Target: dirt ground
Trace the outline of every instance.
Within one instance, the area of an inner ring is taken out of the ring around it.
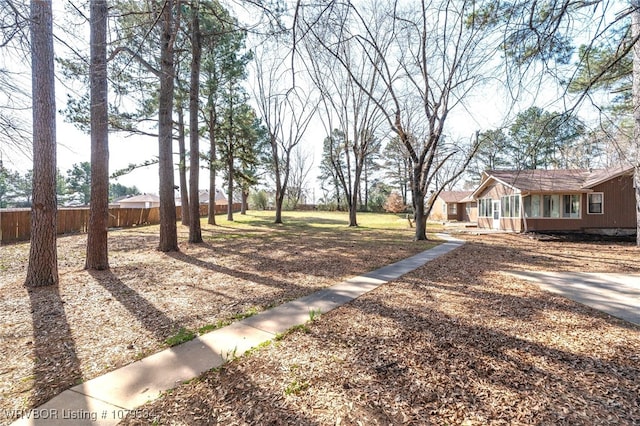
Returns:
[[[539,270],[640,272],[639,250],[629,243],[539,241],[520,235],[466,236],[467,245],[407,275],[313,321],[305,327],[170,392],[162,398],[142,408],[141,417],[128,419],[124,424],[214,424],[237,425],[271,424],[338,425],[455,424],[640,425],[640,327],[540,290],[530,283],[512,278],[502,270]]]
[[[66,389],[168,347],[164,340],[178,334],[183,329],[195,332],[210,330],[240,318],[283,303],[419,252],[434,245],[430,242],[411,243],[411,230],[343,229],[337,233],[331,220],[327,220],[326,227],[286,226],[232,226],[203,227],[205,243],[196,245],[181,243],[179,253],[164,254],[157,251],[159,227],[153,226],[111,232],[109,236],[111,270],[104,272],[83,271],[86,240],[85,234],[58,238],[58,256],[60,283],[56,288],[27,289],[23,286],[28,260],[29,243],[0,246],[0,424],[11,423],[10,411],[36,407]],[[180,226],[179,241],[186,241],[188,228]]]
[[[330,313],[323,314],[307,326],[172,391],[143,409],[144,417],[127,419],[128,424],[456,424],[640,424],[640,328],[557,296],[501,272],[507,270],[640,272],[640,250],[630,243],[542,241],[519,235],[465,235],[467,245]],[[181,246],[180,254],[156,253],[157,227],[118,232],[110,236],[112,269],[108,272],[83,271],[84,235],[59,239],[60,285],[54,289],[26,290],[23,286],[28,244],[0,247],[0,339],[0,410],[35,407],[67,388],[166,347],[165,340],[181,329],[208,329],[295,298],[427,249],[428,243],[412,243],[408,235],[371,230],[356,232],[288,232],[265,228],[246,233],[231,229],[205,230],[206,244]]]

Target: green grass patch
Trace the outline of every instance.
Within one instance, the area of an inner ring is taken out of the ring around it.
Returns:
[[[256,307],[252,307],[246,311],[241,313],[234,314],[232,317],[233,320],[237,320],[237,321],[245,319],[253,316],[259,313],[260,312],[258,308]]]
[[[225,326],[227,324],[221,320],[220,320],[215,324],[208,324],[199,328],[198,330],[198,334],[200,335],[205,334],[211,331],[213,331],[220,328]]]
[[[293,380],[292,382],[287,385],[284,391],[285,395],[296,395],[306,390],[310,387],[310,385],[309,381],[307,381]]]
[[[165,339],[164,343],[170,347],[176,346],[178,345],[194,339],[196,337],[196,333],[188,329],[181,327],[175,334]]]

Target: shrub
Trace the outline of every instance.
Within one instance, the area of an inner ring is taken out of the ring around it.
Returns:
[[[386,212],[397,213],[406,211],[407,207],[404,203],[401,195],[394,191],[387,198],[383,206],[383,207]]]

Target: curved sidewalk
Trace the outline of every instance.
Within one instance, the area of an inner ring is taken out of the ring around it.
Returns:
[[[81,384],[63,392],[38,408],[24,411],[20,419],[12,425],[115,425],[129,413],[140,418],[145,419],[145,410],[135,410],[140,406],[157,398],[164,392],[211,369],[219,367],[226,362],[294,327],[307,322],[314,313],[325,313],[353,300],[361,295],[420,267],[428,262],[461,246],[465,242],[443,234],[437,235],[446,242],[424,252],[360,276],[349,279],[340,283],[198,337],[186,343],[170,348]]]

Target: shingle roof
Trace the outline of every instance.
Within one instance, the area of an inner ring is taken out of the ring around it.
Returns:
[[[487,172],[488,175],[506,184],[522,191],[533,192],[545,192],[576,191],[582,189],[584,183],[591,171],[582,169],[566,170],[537,170],[497,171],[491,171]]]
[[[442,191],[439,196],[445,203],[459,203],[463,201],[463,199],[471,195],[474,191]]]
[[[120,200],[119,203],[138,202],[159,202],[160,200],[158,196],[153,194],[142,194],[144,195],[139,195]]]
[[[616,177],[621,176],[633,171],[633,167],[629,165],[622,165],[607,169],[594,170],[588,177],[583,184],[583,188],[591,188]]]
[[[586,170],[588,169],[552,170],[539,169],[533,170],[495,170],[485,172],[485,177],[483,184],[492,178],[512,187],[516,188],[524,192],[586,192],[591,188],[600,184],[606,181],[630,172],[634,167],[625,165],[606,169]]]

